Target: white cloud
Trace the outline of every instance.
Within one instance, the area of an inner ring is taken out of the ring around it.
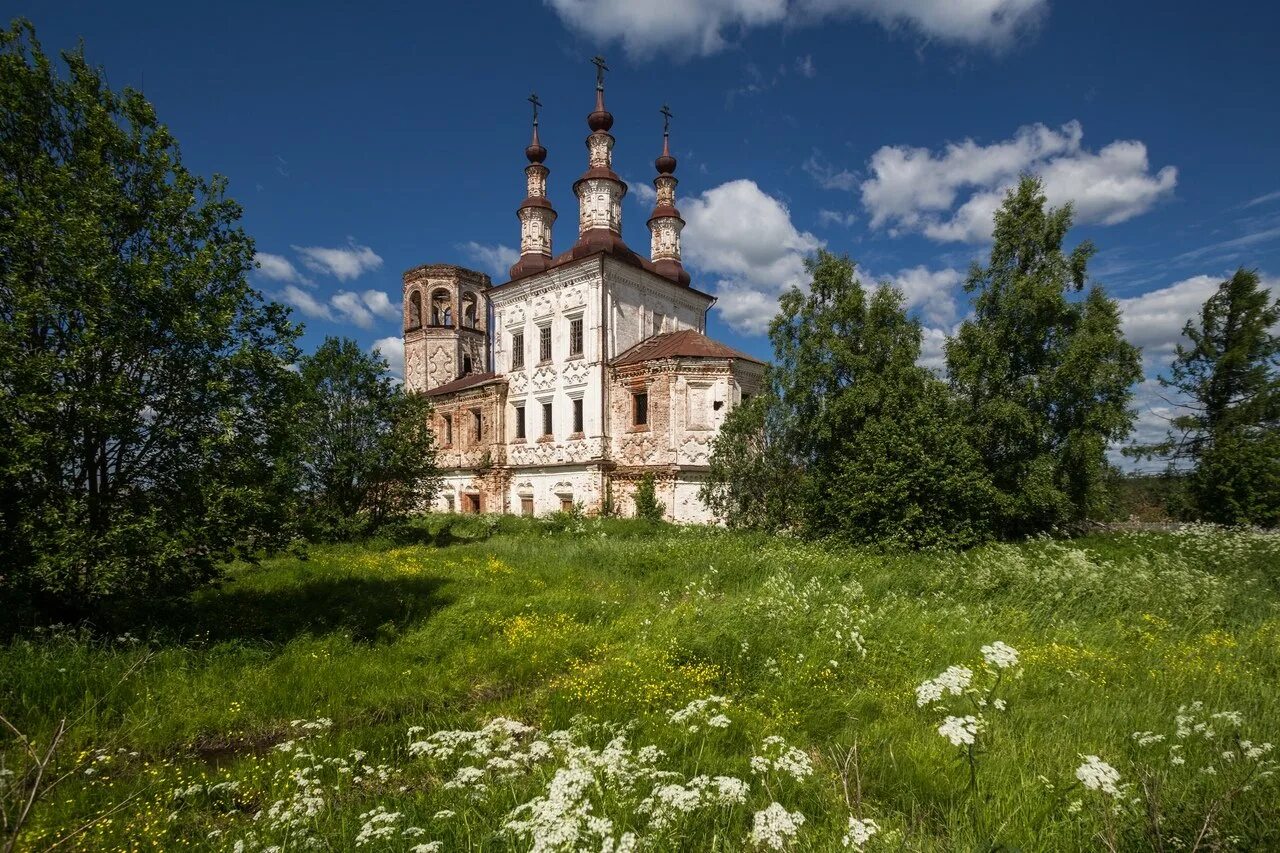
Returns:
[[[1261,195],[1253,198],[1241,206],[1246,208],[1268,203],[1273,201],[1280,200],[1280,190]]]
[[[1182,332],[1187,321],[1198,317],[1204,303],[1222,281],[1230,277],[1230,272],[1218,275],[1197,275],[1135,297],[1118,299],[1122,315],[1122,328],[1129,342],[1143,349],[1144,361],[1150,370],[1162,370],[1167,368],[1172,359],[1176,344],[1182,341]],[[1280,282],[1263,276],[1261,286],[1275,294],[1280,288]]]
[[[303,280],[301,276],[290,260],[282,256],[263,252],[255,252],[254,261],[258,264],[260,276],[277,281],[298,282]]]
[[[656,201],[656,190],[650,183],[641,181],[628,181],[628,195],[633,197],[642,207],[648,207]]]
[[[723,184],[682,202],[682,213],[687,223],[685,231],[685,260],[699,272],[717,279],[718,309],[729,324],[741,331],[758,334],[764,332],[777,310],[777,297],[792,285],[802,284],[805,279],[803,259],[825,243],[811,233],[797,230],[784,203],[763,192],[753,180],[740,179]]]
[[[367,290],[362,293],[340,291],[331,297],[329,303],[338,312],[341,317],[361,328],[371,328],[375,322],[375,316],[393,320],[400,316],[400,308],[392,303],[384,292],[373,290]]]
[[[353,242],[346,247],[333,248],[293,246],[294,251],[298,253],[305,267],[314,272],[333,276],[341,281],[352,280],[369,271],[375,270],[381,267],[383,259],[367,246],[359,246]]]
[[[830,210],[826,209],[821,209],[818,213],[818,218],[821,225],[838,225],[844,227],[851,227],[857,220],[856,214]]]
[[[1135,297],[1119,299],[1124,334],[1130,343],[1143,349],[1144,361],[1157,369],[1167,365],[1187,321],[1197,314],[1205,301],[1223,280],[1222,276],[1198,275]]]
[[[402,310],[400,304],[392,302],[385,292],[374,290],[366,290],[361,295],[364,305],[375,315],[384,319],[393,320],[400,319]]]
[[[796,58],[795,63],[796,71],[804,77],[812,79],[816,76],[817,70],[811,55],[806,55]]]
[[[904,293],[904,305],[907,309],[918,308],[922,321],[929,326],[947,325],[954,322],[957,316],[956,287],[966,278],[960,270],[946,268],[932,271],[923,266],[904,269],[885,279]]]
[[[403,339],[398,336],[390,336],[375,340],[369,352],[380,352],[383,358],[387,359],[391,372],[398,377],[403,377],[404,367],[404,358]]]
[[[1246,234],[1240,237],[1212,244],[1189,251],[1177,256],[1177,260],[1191,260],[1211,254],[1217,254],[1221,253],[1228,257],[1235,254],[1233,250],[1260,243],[1264,243],[1275,239],[1280,238],[1280,226]]]
[[[846,169],[838,169],[824,158],[816,149],[802,165],[802,169],[807,173],[824,189],[849,191],[854,189],[859,182],[856,174]]]
[[[931,370],[936,374],[940,376],[944,375],[946,370],[945,347],[948,332],[944,329],[925,326],[922,330],[922,347],[920,356],[916,363]]]
[[[333,316],[329,306],[317,299],[313,294],[294,285],[288,285],[279,293],[274,295],[279,300],[296,308],[308,317],[328,319],[332,320]]]
[[[467,255],[471,263],[478,265],[482,271],[487,273],[496,281],[504,281],[508,279],[510,267],[519,259],[519,250],[514,248],[499,244],[491,245],[482,244],[475,241],[470,241],[455,247]]]
[[[928,39],[997,49],[1013,43],[1016,37],[1035,29],[1048,9],[1048,0],[651,0],[642,4],[629,0],[546,0],[566,25],[599,42],[619,41],[632,57],[649,57],[661,52],[664,56],[705,55],[722,50],[744,29],[776,25],[818,24],[823,21],[856,16],[874,21],[892,31],[904,29]]]
[[[1152,175],[1144,143],[1132,139],[1112,142],[1095,153],[1083,148],[1081,123],[1072,121],[1055,130],[1040,124],[1021,127],[1011,139],[983,146],[971,139],[949,144],[940,152],[906,146],[884,146],[873,154],[867,168],[870,175],[861,185],[862,206],[871,214],[871,227],[887,227],[891,233],[918,231],[937,241],[984,242],[990,238],[994,213],[1022,172],[1038,172],[1043,179],[1045,195],[1053,206],[1072,201],[1078,223],[1115,224],[1139,215],[1173,192],[1177,182],[1177,169],[1168,165]]]

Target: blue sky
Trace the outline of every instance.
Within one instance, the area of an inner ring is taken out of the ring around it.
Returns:
[[[512,4],[284,4],[64,3],[44,1],[13,9],[31,18],[47,51],[84,41],[91,61],[106,67],[112,86],[141,86],[181,142],[189,169],[226,174],[264,263],[253,277],[260,289],[296,305],[311,347],[327,334],[346,334],[397,357],[400,273],[414,264],[452,261],[497,274],[514,259],[531,89],[544,101],[542,128],[561,251],[577,236],[572,182],[585,167],[585,118],[593,98],[593,53],[609,57],[608,104],[615,117],[615,169],[633,185],[624,207],[624,237],[645,253],[654,158],[661,148],[661,103],[671,104],[686,265],[697,287],[719,295],[709,332],[756,355],[769,354],[761,330],[780,291],[799,277],[801,258],[819,246],[853,255],[868,276],[900,284],[926,327],[926,361],[937,364],[942,340],[968,310],[960,284],[969,261],[984,253],[991,209],[1020,170],[1043,172],[1052,202],[1074,201],[1080,214],[1071,240],[1092,239],[1099,249],[1093,276],[1124,302],[1127,332],[1146,351],[1149,375],[1164,365],[1182,324],[1216,282],[1238,265],[1260,268],[1272,282],[1280,267],[1280,114],[1274,107],[1280,75],[1280,8],[1249,2],[1159,4],[1050,0],[561,0]],[[1137,389],[1143,434],[1159,431],[1167,407],[1150,381]]]

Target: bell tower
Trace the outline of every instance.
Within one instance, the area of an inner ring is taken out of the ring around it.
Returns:
[[[426,391],[471,374],[486,372],[488,368],[488,306],[486,292],[492,284],[488,275],[453,265],[437,264],[414,267],[403,274],[405,386],[408,391]]]

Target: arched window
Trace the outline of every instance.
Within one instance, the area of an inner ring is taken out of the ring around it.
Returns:
[[[477,299],[474,293],[468,292],[464,294],[462,301],[462,325],[467,328],[476,328],[477,324]]]
[[[409,320],[408,324],[409,328],[416,328],[422,326],[422,302],[421,293],[416,290],[411,293],[409,304]]]
[[[463,375],[470,374],[472,371],[472,357],[468,354],[464,354],[463,359]]]
[[[449,291],[445,289],[438,289],[431,294],[431,325],[438,326],[447,326],[452,324],[451,300]]]

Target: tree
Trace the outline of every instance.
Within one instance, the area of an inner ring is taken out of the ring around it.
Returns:
[[[1071,206],[1048,210],[1039,179],[1024,175],[995,215],[994,241],[987,266],[973,265],[965,289],[975,294],[973,318],[966,320],[946,348],[949,375],[973,432],[975,444],[996,488],[995,517],[1000,534],[1024,535],[1089,517],[1105,503],[1108,445],[1127,436],[1132,427],[1131,386],[1141,377],[1139,352],[1122,337],[1118,307],[1097,285],[1081,300],[1070,300],[1069,294],[1083,290],[1093,246],[1087,241],[1066,254],[1061,246],[1073,220]]]
[[[712,442],[709,469],[706,480],[700,488],[699,497],[715,516],[731,527],[773,531],[790,528],[799,522],[799,496],[802,492],[803,473],[789,449],[787,433],[779,417],[781,410],[770,394],[760,394],[742,403],[730,412]]]
[[[1169,377],[1159,377],[1161,386],[1175,390],[1189,411],[1174,419],[1168,438],[1156,445],[1132,449],[1135,455],[1194,464],[1188,487],[1192,508],[1198,517],[1223,523],[1273,525],[1280,523],[1280,369],[1280,337],[1272,331],[1280,321],[1280,299],[1274,299],[1262,285],[1256,270],[1239,269],[1220,284],[1203,305],[1198,318],[1187,322],[1182,333],[1187,342],[1178,344]]]
[[[985,514],[991,491],[943,384],[917,363],[921,344],[921,326],[906,316],[900,292],[885,285],[868,293],[857,279],[852,261],[821,251],[806,263],[813,280],[806,293],[795,287],[781,298],[781,310],[769,329],[775,352],[769,392],[731,415],[727,436],[714,445],[708,494],[730,525],[774,528],[795,519],[806,532],[858,541],[915,547],[970,544],[987,536]],[[735,434],[748,440],[734,443]]]
[[[636,517],[652,522],[660,522],[664,520],[666,506],[657,500],[656,493],[655,478],[652,472],[646,472],[637,485],[634,497]]]
[[[26,21],[18,21],[0,35],[0,567],[0,591],[42,600],[75,616],[107,596],[180,594],[216,576],[222,560],[286,537],[295,379],[286,368],[295,359],[295,331],[283,307],[267,302],[246,283],[254,246],[237,224],[241,208],[225,195],[226,179],[197,177],[183,168],[177,143],[138,91],[112,92],[79,50],[62,53],[69,74],[61,79]]]
[[[298,432],[305,438],[302,454],[302,477],[308,529],[316,536],[339,538],[369,530],[427,506],[439,485],[434,438],[430,425],[430,401],[422,394],[406,393],[388,374],[386,361],[378,354],[366,354],[354,340],[328,337],[314,354],[301,358],[299,368],[306,401]]]

